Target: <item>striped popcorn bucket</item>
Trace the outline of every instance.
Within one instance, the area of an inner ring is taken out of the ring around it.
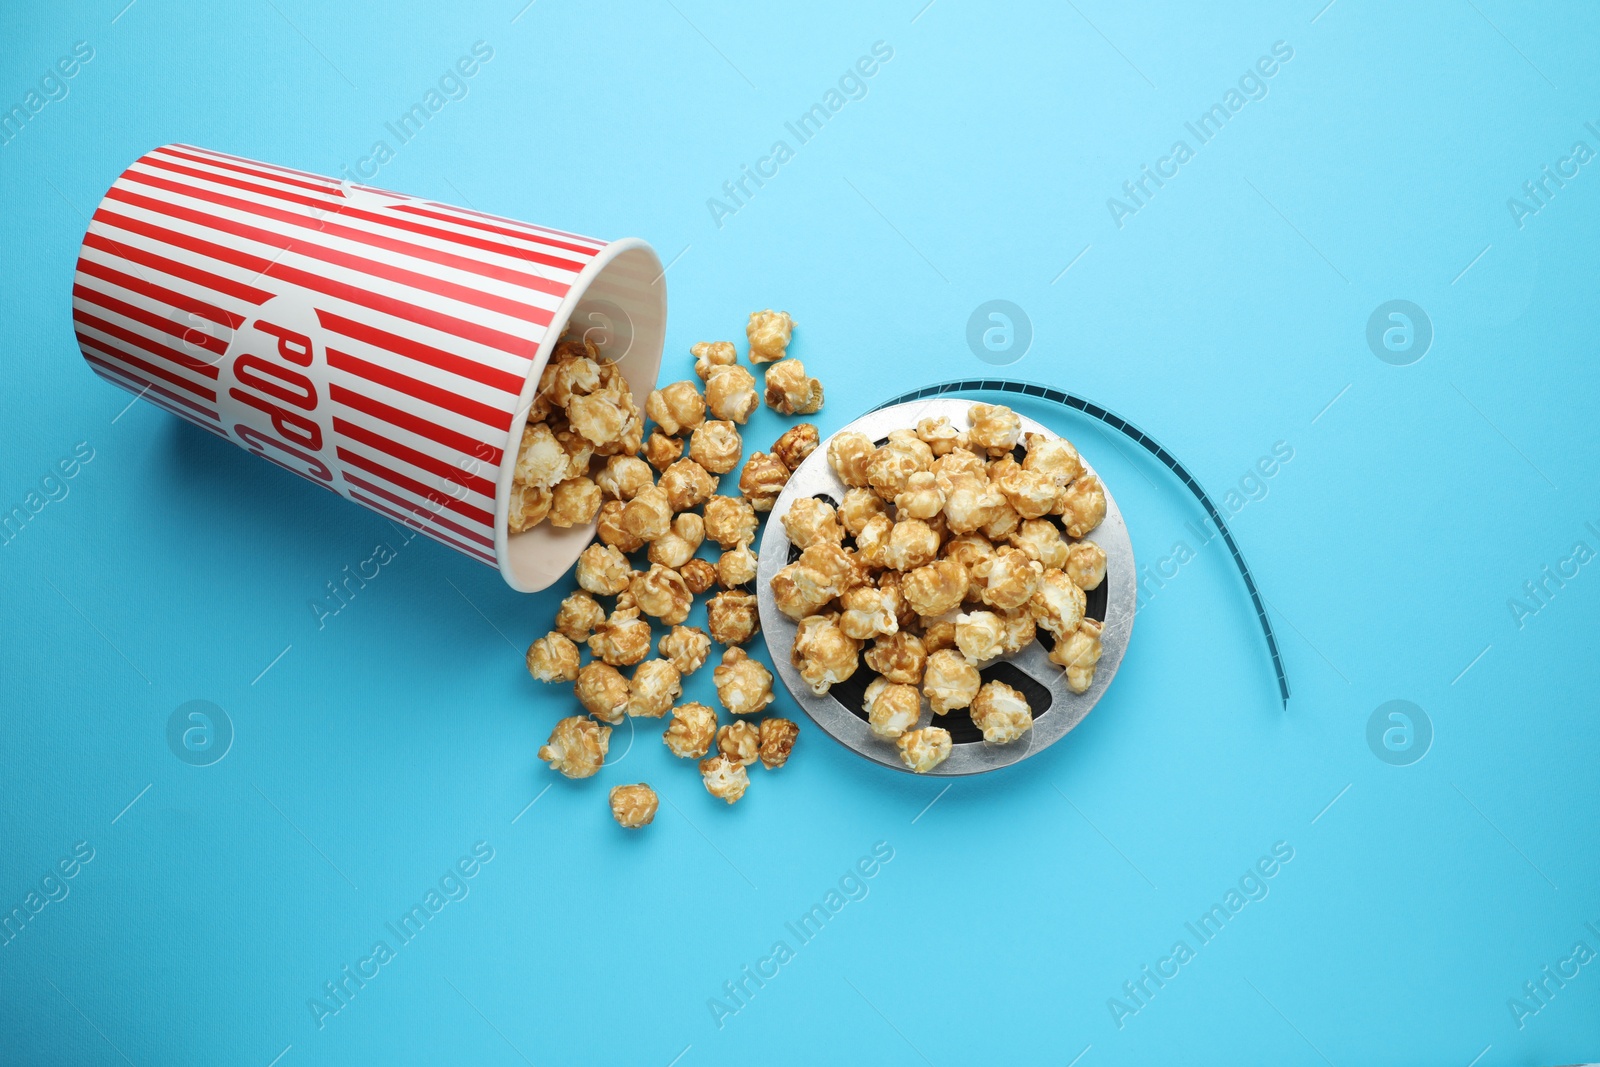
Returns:
[[[292,472],[498,569],[513,589],[536,592],[566,573],[594,529],[541,527],[508,536],[506,518],[518,443],[543,366],[569,322],[623,371],[642,409],[660,364],[667,304],[661,263],[649,244],[632,238],[608,242],[183,145],[169,145],[142,156],[117,179],[93,215],[82,245],[73,292],[74,326],[83,356],[99,376]]]

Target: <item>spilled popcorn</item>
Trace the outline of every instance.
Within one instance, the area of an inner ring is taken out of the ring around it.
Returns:
[[[765,713],[774,700],[772,673],[742,648],[760,629],[757,599],[747,588],[756,578],[755,542],[762,522],[795,469],[818,447],[819,433],[809,422],[792,425],[768,449],[747,456],[740,429],[763,403],[782,415],[814,414],[823,404],[823,385],[786,352],[796,324],[786,312],[766,310],[751,314],[746,332],[750,368],[766,365],[760,384],[729,341],[700,342],[690,348],[695,376],[653,389],[640,412],[625,378],[586,341],[562,338],[540,380],[517,457],[508,527],[515,534],[544,522],[559,526],[596,525],[596,539],[581,553],[573,574],[578,588],[561,602],[550,632],[533,641],[526,655],[527,670],[539,682],[570,684],[582,713],[559,720],[538,755],[553,770],[574,780],[595,776],[607,761],[611,729],[630,719],[664,719],[663,741],[673,756],[695,761],[707,793],[732,805],[745,795],[755,763],[770,772],[786,765],[800,732],[796,722]],[[639,829],[654,820],[659,797],[647,784],[613,786],[607,797],[614,820],[625,829]],[[733,720],[720,723],[717,709],[696,701],[681,702],[684,681],[711,660],[713,642],[723,646],[712,672],[717,703]],[[704,596],[707,628],[685,625],[691,609]],[[836,548],[844,529],[815,531]],[[744,463],[734,487],[718,489]],[[702,559],[709,542],[719,550]]]

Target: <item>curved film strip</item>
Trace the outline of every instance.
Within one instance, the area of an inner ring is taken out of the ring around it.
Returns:
[[[1178,477],[1202,505],[1222,536],[1241,574],[1262,628],[1273,663],[1282,701],[1286,708],[1290,693],[1290,688],[1270,620],[1252,575],[1222,515],[1202,486],[1169,451],[1143,431],[1118,415],[1092,402],[1059,389],[1031,382],[996,379],[967,379],[937,383],[899,395],[878,405],[873,410],[929,397],[972,391],[1014,393],[1053,403],[1084,414],[1123,434],[1151,454]]]

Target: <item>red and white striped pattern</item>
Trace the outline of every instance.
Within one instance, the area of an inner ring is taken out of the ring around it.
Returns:
[[[332,477],[315,479],[344,496],[489,564],[496,564],[496,481],[524,385],[547,333],[575,282],[607,242],[182,145],[170,145],[144,155],[119,177],[94,214],[82,247],[74,285],[74,325],[84,357],[101,377],[299,474],[324,464]],[[264,451],[254,409],[238,403],[244,337],[285,316],[314,344],[318,357],[303,367],[316,393],[305,416],[322,428],[320,448],[296,462],[281,445]]]

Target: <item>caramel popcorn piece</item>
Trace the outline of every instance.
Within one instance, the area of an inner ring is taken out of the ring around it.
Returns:
[[[916,431],[918,438],[928,445],[933,456],[940,457],[957,448],[967,448],[968,442],[966,434],[955,427],[946,416],[924,418],[918,421]]]
[[[1005,630],[1005,635],[1002,645],[1002,655],[1015,655],[1036,639],[1036,622],[1025,605],[1022,609],[1000,613]]]
[[[580,351],[575,347],[558,342],[558,346],[541,374],[537,392],[547,397],[555,407],[566,408],[575,396],[588,395],[601,387],[602,379],[598,362],[590,356],[587,349]]]
[[[557,408],[547,395],[536,391],[529,404],[525,424],[530,425],[545,422],[554,415],[564,417],[564,413]]]
[[[637,455],[642,449],[644,421],[633,404],[631,394],[627,398],[627,405],[634,410],[621,435],[614,440],[603,445],[595,445],[594,450],[595,456],[606,457],[619,454]]]
[[[1046,569],[1065,569],[1068,563],[1070,550],[1068,543],[1062,539],[1058,530],[1054,524],[1044,519],[1023,520],[1009,538],[1009,543],[1022,551]]]
[[[512,533],[519,533],[532,528],[545,520],[552,505],[552,495],[551,490],[513,483],[509,500],[508,515],[508,530]]]
[[[1083,693],[1092,685],[1098,661],[1102,652],[1101,639],[1102,623],[1091,618],[1083,618],[1076,629],[1066,639],[1058,641],[1049,656],[1051,661],[1065,668],[1067,684],[1074,693]]]
[[[931,657],[934,652],[956,648],[954,613],[934,621],[925,623],[921,636],[925,650]]]
[[[810,423],[799,423],[785,431],[775,442],[770,451],[793,472],[815,451],[819,444],[819,434],[817,426]]]
[[[864,565],[870,568],[881,569],[888,567],[887,551],[894,524],[887,515],[877,515],[867,520],[855,537],[858,556]]]
[[[602,505],[598,516],[596,533],[602,543],[624,554],[634,552],[643,546],[644,542],[635,536],[622,525],[622,517],[627,506],[622,500],[606,500]]]
[[[897,519],[913,518],[930,521],[942,513],[945,503],[944,493],[938,486],[936,476],[930,471],[917,471],[908,477],[903,488],[894,498]],[[1052,489],[1051,502],[1056,498]]]
[[[591,394],[573,397],[566,409],[572,428],[580,433],[600,451],[616,446],[626,441],[631,430],[636,432],[636,424],[641,424],[640,415],[631,393],[623,382],[619,388],[613,383]]]
[[[759,521],[751,504],[742,498],[713,495],[706,503],[703,510],[706,534],[725,550],[754,540]]]
[[[955,637],[957,646],[965,657],[975,664],[982,664],[1002,654],[1006,633],[1004,622],[998,614],[988,611],[977,611],[958,615],[955,621]]]
[[[560,633],[552,632],[534,641],[529,647],[526,654],[526,664],[531,676],[540,682],[573,681],[577,678],[579,666],[579,651],[573,641]]]
[[[723,654],[720,664],[714,670],[714,683],[720,702],[733,715],[751,715],[759,713],[775,699],[772,689],[772,675],[762,664],[751,658],[740,647],[729,647]]]
[[[920,774],[930,772],[947,758],[952,750],[952,738],[948,731],[940,727],[931,726],[903,733],[896,742],[902,762],[911,771]]]
[[[938,484],[945,494],[944,515],[952,532],[962,534],[976,531],[1004,517],[1009,505],[1004,496],[983,476],[960,473],[953,475],[940,475]]]
[[[1003,682],[989,681],[982,686],[970,706],[971,719],[983,733],[985,743],[1006,744],[1020,739],[1031,729],[1032,721],[1031,709],[1022,693]]]
[[[698,463],[692,459],[679,459],[670,465],[661,475],[659,486],[666,494],[670,508],[675,512],[682,512],[703,504],[714,493],[718,481]]]
[[[650,641],[650,628],[648,622],[638,618],[638,608],[619,609],[611,614],[587,641],[591,653],[595,658],[614,666],[627,666],[640,662],[648,652]]]
[[[605,620],[605,610],[587,592],[575,591],[564,598],[559,607],[555,620],[555,630],[573,642],[585,642],[595,627]]]
[[[884,571],[890,569],[888,554],[895,523],[890,516],[884,514],[870,517],[855,536],[855,557],[868,572]]]
[[[840,592],[853,585],[866,580],[866,575],[857,564],[854,555],[831,541],[819,541],[802,551],[795,562],[820,574],[825,581]]]
[[[626,386],[626,381],[622,375],[619,366],[620,356],[612,357],[601,353],[597,344],[585,338],[581,341],[588,356],[599,364],[601,387],[610,387]]]
[[[697,595],[704,593],[716,584],[717,578],[715,567],[707,560],[696,558],[689,560],[678,569],[691,593]]]
[[[717,719],[715,711],[706,705],[696,702],[691,702],[675,707],[662,739],[673,755],[683,758],[700,758],[705,756],[715,738],[717,729]]]
[[[597,719],[613,725],[620,724],[626,716],[630,698],[629,681],[615,667],[601,661],[591,661],[579,670],[575,686],[575,694],[580,704]]]
[[[698,426],[704,420],[707,402],[693,382],[679,381],[652,391],[646,401],[645,414],[657,424],[663,432],[671,436],[677,436]]]
[[[969,443],[974,450],[981,450],[996,458],[1012,451],[1021,440],[1021,422],[1016,413],[1004,405],[980,404],[972,405],[969,416],[971,425],[968,435]]]
[[[548,763],[551,768],[572,779],[586,778],[594,775],[604,762],[609,747],[610,727],[581,716],[562,718],[554,728],[546,744],[539,749],[538,758]]]
[[[834,507],[827,500],[813,497],[794,499],[783,517],[782,524],[790,542],[801,550],[821,541],[842,543],[845,531],[840,524]]]
[[[989,459],[986,464],[986,473],[991,482],[996,482],[1013,471],[1023,470],[1022,466],[1010,452],[997,458]]]
[[[701,516],[692,512],[685,512],[674,517],[667,533],[650,543],[648,554],[649,561],[669,568],[678,569],[687,566],[705,539],[704,521]],[[688,576],[684,575],[685,584],[689,585]],[[691,593],[696,592],[690,584]]]
[[[748,786],[749,781],[746,769],[743,765],[719,754],[700,760],[699,767],[705,787],[712,796],[725,800],[730,805],[742,798]]]
[[[557,484],[552,493],[552,503],[546,519],[553,527],[566,528],[587,524],[595,520],[601,505],[602,494],[597,484],[587,477],[568,478]]]
[[[935,474],[938,485],[948,493],[950,483],[966,480],[985,481],[989,478],[988,460],[986,455],[965,447],[954,447],[934,459],[929,469]]]
[[[981,684],[980,672],[961,652],[951,647],[932,652],[928,657],[922,680],[923,692],[935,714],[943,715],[954,709],[968,707],[979,691]]]
[[[646,784],[641,784],[615,786],[609,792],[609,804],[615,821],[625,829],[638,829],[650,824],[658,811],[658,799],[656,793]]]
[[[995,553],[995,547],[980,535],[968,533],[952,538],[943,548],[943,557],[961,563],[968,576],[968,587],[964,599],[969,602],[980,602],[985,582],[977,576],[976,571],[980,563],[993,557]]]
[[[628,561],[616,547],[603,544],[590,544],[580,555],[575,570],[575,577],[580,587],[590,593],[602,595],[615,595],[627,587],[632,571]]]
[[[916,686],[921,683],[927,658],[923,645],[919,637],[901,629],[894,634],[877,636],[873,646],[863,655],[867,666],[891,683]]]
[[[657,429],[651,433],[643,448],[644,454],[649,466],[659,471],[664,471],[682,456],[684,446],[681,439],[666,434]]]
[[[844,591],[830,577],[798,560],[782,567],[772,579],[770,585],[774,595],[775,606],[788,617],[798,620],[818,612]]]
[[[568,457],[549,425],[542,423],[525,425],[514,470],[514,480],[519,484],[535,488],[549,489],[565,478],[568,472]]]
[[[629,587],[640,610],[646,614],[660,619],[667,625],[675,625],[685,621],[693,604],[693,599],[682,577],[674,570],[659,564],[652,564],[647,572],[633,575]]]
[[[1055,508],[1060,491],[1053,478],[1042,472],[1029,470],[1018,464],[1008,454],[1009,466],[991,479],[1021,519],[1037,519],[1051,513]]]
[[[750,372],[739,366],[719,366],[713,368],[710,375],[706,380],[706,401],[714,418],[744,425],[760,404],[754,377]]]
[[[937,558],[940,545],[938,535],[928,523],[920,519],[906,519],[893,523],[883,557],[888,566],[895,570],[903,572],[928,564]]]
[[[743,645],[759,630],[759,616],[757,598],[751,594],[731,590],[722,592],[710,598],[706,603],[707,619],[711,637],[719,643],[726,645]]]
[[[601,382],[598,365],[586,357],[548,362],[541,376],[536,396],[542,401],[543,417],[547,419],[559,409],[563,412],[576,396],[587,395],[600,388]]]
[[[582,400],[609,394],[608,400],[625,412],[622,432],[609,441],[594,442],[596,455],[636,454],[642,440],[644,416],[635,400],[629,384],[614,363],[601,364],[602,389],[582,398],[575,397],[566,410],[568,420],[573,428],[591,441],[595,440],[578,425],[578,419],[574,414],[574,408]]]
[[[983,582],[981,597],[984,603],[1003,611],[1012,611],[1027,604],[1038,588],[1043,572],[1043,567],[1019,549],[1008,546],[997,550],[994,554],[976,564],[973,574]]]
[[[847,636],[858,641],[869,640],[879,635],[892,634],[899,630],[894,593],[864,583],[846,590],[840,598],[843,609],[839,621],[839,627]]]
[[[761,721],[759,728],[759,757],[766,770],[775,770],[785,765],[798,738],[799,730],[797,723],[785,718],[772,716]]]
[[[992,543],[1004,542],[1019,528],[1021,517],[1001,493],[998,502],[988,522],[980,526],[978,531]]]
[[[803,363],[799,359],[785,358],[769,367],[766,373],[766,401],[769,407],[783,415],[811,414],[821,409],[824,402],[824,387],[818,379],[807,376]]]
[[[1087,592],[1098,587],[1104,579],[1106,570],[1106,557],[1103,549],[1097,544],[1091,541],[1080,541],[1071,545],[1063,569],[1074,584]]]
[[[968,476],[981,480],[988,480],[988,468],[986,460],[965,447],[957,447],[936,459],[931,468],[939,479],[942,487],[945,480]]]
[[[845,492],[838,511],[839,517],[846,531],[853,537],[859,537],[866,524],[874,518],[881,516],[888,519],[887,506],[874,490],[866,487],[852,487]]]
[[[825,695],[833,685],[852,676],[859,665],[859,643],[844,633],[833,616],[810,615],[799,622],[791,653],[791,660],[810,689],[817,696]]]
[[[746,543],[721,553],[716,564],[717,581],[725,589],[735,589],[746,585],[754,580],[757,574],[758,558]]]
[[[913,458],[919,471],[931,471],[935,458],[931,446],[920,438],[914,429],[899,428],[890,431],[885,441],[885,447],[904,453]]]
[[[715,367],[736,365],[737,356],[733,343],[725,341],[698,342],[689,349],[695,360],[695,372],[702,381],[706,381]]]
[[[897,448],[891,443],[875,451],[867,467],[867,483],[886,501],[892,502],[905,490],[912,475],[929,469],[928,465],[921,464],[919,456],[903,448]]]
[[[710,651],[710,639],[701,628],[676,625],[658,641],[658,652],[678,669],[680,676],[689,676],[702,667]]]
[[[755,723],[745,720],[741,720],[721,727],[717,730],[717,746],[721,755],[746,767],[752,764],[759,758],[760,742],[760,731]]]
[[[864,695],[869,727],[875,736],[888,740],[895,740],[915,725],[920,715],[920,699],[917,689],[910,685],[892,683],[883,678],[876,678],[867,688]]]
[[[670,661],[659,659],[647,659],[637,666],[630,684],[630,697],[626,713],[631,716],[658,718],[665,715],[682,693],[681,674]]]
[[[828,462],[838,478],[848,487],[868,487],[868,468],[877,454],[877,449],[871,439],[856,431],[845,431],[837,434],[830,440],[827,451]]]
[[[1050,438],[1038,433],[1028,433],[1024,439],[1026,454],[1022,464],[1026,470],[1045,474],[1051,478],[1058,487],[1064,488],[1079,478],[1083,472],[1081,458],[1071,443],[1062,438]]]
[[[659,486],[651,486],[643,489],[625,504],[621,517],[621,526],[625,531],[641,541],[648,543],[667,533],[670,528],[673,513],[666,491]]]
[[[752,364],[771,363],[783,358],[796,324],[787,312],[768,310],[751,313],[745,332],[749,343],[749,359]]]
[[[593,477],[595,482],[606,496],[624,502],[630,500],[641,490],[653,484],[654,480],[648,463],[635,456],[618,455],[607,458],[601,470]]]
[[[1061,492],[1057,506],[1066,533],[1069,537],[1080,538],[1098,526],[1106,515],[1107,503],[1103,486],[1098,478],[1089,473],[1081,476]]]
[[[1087,600],[1082,589],[1075,584],[1064,571],[1050,570],[1044,573],[1037,589],[1029,602],[1029,608],[1037,624],[1059,639],[1074,631],[1082,619]]]
[[[689,448],[690,457],[711,473],[719,475],[727,473],[738,465],[742,452],[742,440],[734,424],[728,421],[712,419],[704,422],[692,432]]]
[[[567,456],[568,462],[565,478],[574,478],[587,476],[594,451],[593,445],[570,427],[555,426],[552,422],[556,439]]]
[[[878,589],[887,596],[896,614],[897,625],[898,629],[909,629],[913,631],[920,625],[921,620],[911,608],[904,594],[903,587],[903,575],[894,571],[886,571],[877,575],[876,582]]]
[[[856,564],[856,559],[854,555],[830,541],[820,541],[800,553],[800,558],[794,562],[816,571],[841,592],[850,586],[866,580],[866,575]]]
[[[743,496],[758,513],[770,511],[787,482],[791,472],[780,460],[766,453],[755,452],[747,460],[739,480],[739,487]]]
[[[943,615],[960,607],[968,592],[969,578],[966,569],[958,559],[944,558],[908,571],[901,580],[901,591],[912,609],[919,617],[930,618]]]

